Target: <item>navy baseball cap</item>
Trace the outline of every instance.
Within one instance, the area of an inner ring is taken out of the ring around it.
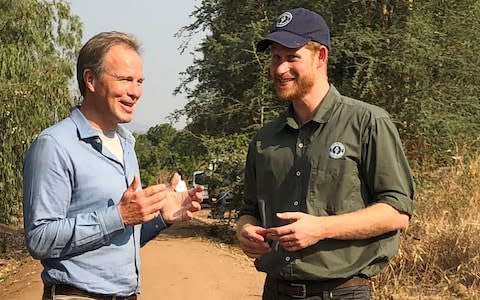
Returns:
[[[274,42],[291,49],[298,48],[303,46],[310,41],[315,41],[325,46],[330,50],[330,32],[328,26],[322,16],[314,12],[304,8],[296,8],[281,14],[276,20],[271,29],[270,33],[257,43],[256,46],[257,51],[261,52],[265,51],[272,42]]]

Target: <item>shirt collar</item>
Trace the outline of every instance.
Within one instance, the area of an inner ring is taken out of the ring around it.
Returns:
[[[330,88],[312,117],[311,120],[318,123],[327,123],[331,116],[333,112],[334,105],[338,102],[338,100],[341,95],[331,83]],[[282,115],[279,123],[278,130],[282,130],[286,126],[288,126],[295,129],[299,128],[298,124],[295,119],[293,108],[293,104],[290,104],[286,112]]]
[[[77,128],[77,131],[80,139],[86,139],[94,137],[98,137],[98,133],[91,125],[80,110],[80,106],[76,106],[72,111],[70,116]],[[119,124],[117,128],[117,134],[128,142],[133,144],[135,141],[135,139],[131,132]]]

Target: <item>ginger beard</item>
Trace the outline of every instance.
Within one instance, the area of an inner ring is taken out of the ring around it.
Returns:
[[[288,74],[276,75],[272,74],[274,84],[277,95],[280,99],[290,101],[294,100],[301,99],[310,92],[315,82],[314,66],[312,64],[312,68],[307,72],[302,75],[298,74],[292,74],[290,71]]]

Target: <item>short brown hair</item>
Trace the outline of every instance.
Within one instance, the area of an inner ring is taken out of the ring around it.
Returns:
[[[77,79],[81,95],[84,96],[86,92],[86,86],[83,78],[83,74],[86,69],[90,69],[96,76],[100,76],[103,71],[103,60],[105,55],[112,46],[120,44],[127,46],[140,54],[141,49],[140,45],[134,36],[123,32],[112,31],[110,32],[101,32],[90,38],[80,50],[77,62]]]
[[[314,53],[317,53],[320,49],[322,45],[322,44],[319,43],[314,41],[308,41],[305,46],[306,48]]]

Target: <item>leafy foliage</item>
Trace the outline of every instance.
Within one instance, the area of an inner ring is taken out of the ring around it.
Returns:
[[[159,178],[161,183],[166,183],[168,175],[179,169],[188,177],[188,174],[192,174],[194,170],[206,168],[205,157],[207,153],[207,149],[202,145],[200,137],[194,135],[187,130],[182,130],[178,131],[169,124],[161,124],[150,128],[145,134],[140,135],[136,135],[136,150],[140,168],[142,181],[143,185],[150,185],[155,183]]]
[[[390,112],[399,130],[410,158],[420,166],[435,166],[450,162],[456,144],[472,137],[474,150],[479,148],[480,111],[478,77],[477,71],[480,65],[479,53],[480,5],[476,0],[460,0],[403,1],[398,0],[320,1],[249,1],[205,0],[192,14],[196,21],[182,29],[178,35],[188,38],[196,32],[203,30],[210,32],[196,50],[200,55],[184,73],[184,80],[175,92],[186,94],[189,100],[185,108],[176,112],[175,117],[186,116],[190,121],[187,127],[192,132],[214,136],[226,136],[237,133],[249,135],[284,109],[284,104],[275,100],[268,76],[268,55],[255,52],[254,45],[266,31],[276,16],[288,9],[301,6],[320,12],[331,26],[332,44],[329,69],[330,79],[343,94],[383,107]]]
[[[449,162],[455,145],[464,141],[467,136],[476,137],[473,142],[473,150],[478,149],[478,138],[480,105],[478,96],[480,92],[474,78],[479,76],[474,72],[480,65],[480,58],[472,56],[479,51],[477,32],[480,27],[478,19],[480,15],[478,1],[439,1],[407,2],[383,1],[385,5],[379,10],[383,15],[383,21],[374,21],[362,17],[366,15],[354,10],[348,18],[353,24],[345,27],[343,32],[335,34],[334,43],[338,50],[333,52],[332,79],[340,89],[357,98],[383,107],[391,113],[403,138],[409,156],[421,166],[435,166]]]
[[[156,182],[166,183],[168,176],[180,168],[185,177],[190,180],[194,171],[202,170],[206,172],[208,177],[208,185],[216,189],[215,193],[230,191],[235,195],[234,201],[240,202],[243,189],[243,168],[248,142],[248,136],[241,134],[236,134],[224,137],[216,137],[204,135],[196,135],[186,129],[178,131],[169,124],[162,124],[150,128],[145,134],[137,135],[136,150],[140,167],[142,181],[143,185],[150,185]]]
[[[51,2],[30,0],[2,0],[0,4],[0,136],[2,142],[0,146],[0,189],[2,196],[0,200],[0,223],[17,223],[20,210],[22,187],[22,163],[23,155],[28,146],[39,131],[66,115],[73,103],[68,87],[74,71],[74,63],[75,55],[80,45],[82,31],[78,17],[71,15],[69,5],[62,1]]]
[[[186,127],[193,132],[216,136],[223,136],[236,133],[248,133],[264,124],[265,120],[272,118],[283,105],[274,100],[267,74],[268,68],[266,55],[260,55],[255,52],[255,43],[262,35],[265,27],[269,25],[270,21],[265,15],[265,3],[254,1],[203,1],[201,7],[194,11],[193,15],[198,21],[185,28],[178,35],[189,34],[206,26],[211,33],[202,43],[199,50],[204,58],[194,60],[194,65],[188,68],[184,74],[186,80],[177,88],[176,93],[185,92],[189,100],[188,106],[176,113],[185,115],[192,122]],[[194,89],[190,89],[188,84],[197,83]]]

